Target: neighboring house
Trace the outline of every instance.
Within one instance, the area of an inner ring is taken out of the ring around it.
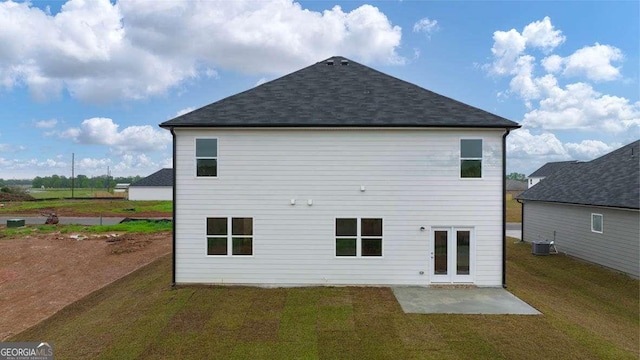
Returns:
[[[129,183],[117,183],[113,191],[116,193],[120,193],[127,192],[128,189],[130,185]]]
[[[640,141],[637,141],[589,162],[569,164],[534,187],[517,197],[523,204],[523,240],[528,241],[554,240],[560,252],[630,274],[637,278],[640,274]]]
[[[173,133],[173,156],[175,177],[173,283],[242,284],[266,286],[331,285],[418,285],[464,283],[482,286],[504,285],[505,197],[505,138],[519,124],[432,92],[342,57],[333,57],[160,124]]]
[[[570,164],[576,163],[576,161],[562,161],[560,162],[551,162],[547,163],[533,173],[529,175],[528,180],[528,188],[530,188],[538,183],[542,180],[560,170],[566,166]]]
[[[129,190],[129,200],[173,200],[173,168],[164,168],[130,185]]]
[[[507,197],[508,199],[512,199],[523,192],[524,191],[528,188],[526,180],[519,180],[507,179],[506,182],[506,187]]]

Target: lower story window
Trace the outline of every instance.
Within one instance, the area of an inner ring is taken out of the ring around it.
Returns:
[[[355,256],[368,257],[373,256],[375,257],[382,256],[382,218],[337,218],[335,226],[335,242],[336,256],[344,257]]]
[[[243,256],[252,255],[253,239],[253,218],[241,218],[213,217],[207,219],[207,255],[222,256],[232,255],[237,256]]]

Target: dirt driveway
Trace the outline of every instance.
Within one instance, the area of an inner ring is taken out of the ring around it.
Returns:
[[[50,316],[69,304],[170,252],[171,248],[171,232],[150,234],[99,235],[65,234],[56,233],[23,236],[16,238],[0,238],[0,341],[20,332]]]

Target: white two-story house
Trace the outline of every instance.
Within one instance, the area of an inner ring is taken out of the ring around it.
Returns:
[[[173,284],[238,284],[267,286],[346,285],[390,285],[473,284],[479,286],[501,286],[505,284],[505,138],[519,124],[413,85],[342,57],[336,56],[160,124],[173,134],[174,185]]]

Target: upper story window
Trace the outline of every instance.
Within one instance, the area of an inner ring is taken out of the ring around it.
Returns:
[[[217,177],[217,138],[198,138],[195,140],[196,170],[196,177]]]
[[[335,231],[336,251],[336,256],[359,256],[366,257],[375,256],[377,257],[382,256],[382,227],[383,220],[380,218],[337,218]]]
[[[460,178],[482,178],[483,144],[482,139],[460,139]]]
[[[603,233],[603,215],[601,214],[592,213],[591,216],[591,231],[594,232],[599,233]]]

